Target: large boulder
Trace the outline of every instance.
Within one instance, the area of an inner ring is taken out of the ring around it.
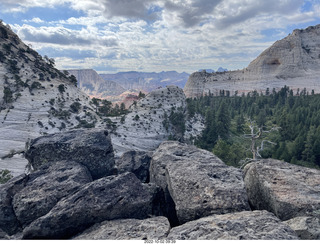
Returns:
[[[62,161],[54,163],[48,164],[41,167],[41,169],[29,175],[29,177],[25,187],[20,191],[14,195],[12,205],[16,216],[21,225],[24,227],[36,219],[48,213],[56,204],[62,198],[70,195],[79,190],[84,185],[92,181],[91,176],[86,167],[71,161]]]
[[[232,213],[221,215],[213,215],[189,222],[177,227],[172,228],[168,236],[168,239],[179,240],[289,240],[298,239],[294,231],[288,226],[284,224],[275,216],[273,214],[266,211],[244,211],[242,212]]]
[[[138,151],[129,151],[127,152],[126,152],[119,158],[115,162],[118,173],[130,172],[134,173],[137,177],[139,179],[143,182],[145,183],[149,182],[149,170],[151,159],[152,153],[148,152]]]
[[[319,170],[307,168],[287,163],[282,161],[270,159],[265,159],[258,162],[248,164],[244,169],[244,179],[250,204],[255,209],[261,210],[264,209],[274,213],[279,218],[284,221],[299,216],[313,216],[319,218],[320,216],[320,172]]]
[[[77,162],[87,167],[91,174],[94,180],[106,176],[114,174],[115,170],[114,153],[110,137],[107,131],[103,130],[91,129],[93,130],[76,130],[60,133],[40,137],[31,141],[29,148],[25,155],[29,162],[35,170],[40,168],[44,164],[51,162],[64,160]]]
[[[308,217],[304,216],[306,217],[297,217],[284,222],[286,224],[290,226],[296,233],[300,239],[305,240],[320,240],[320,219],[315,217]]]
[[[134,219],[122,219],[110,221],[106,221],[95,225],[73,239],[78,240],[161,240],[166,239],[168,234],[170,230],[170,225],[168,219],[162,216],[151,218],[142,220]]]
[[[222,214],[240,211],[250,210],[242,176],[242,172],[238,169],[227,166],[218,158],[210,152],[199,149],[195,147],[177,142],[163,142],[154,154],[150,168],[151,182],[160,185],[167,196],[166,199],[172,198],[178,220],[180,224],[203,217],[214,214]]]
[[[7,235],[8,234],[1,229],[0,230],[0,240],[8,240],[11,238]]]
[[[49,213],[37,219],[24,229],[23,234],[23,239],[60,239],[69,238],[83,231],[94,224],[99,223],[103,221],[124,218],[134,218],[141,219],[146,218],[152,214],[152,208],[153,196],[148,185],[143,185],[136,177],[133,173],[126,173],[121,175],[105,177],[87,184],[80,190],[72,195],[60,200]]]
[[[2,230],[10,235],[12,235],[19,231],[21,231],[21,226],[17,218],[13,209],[12,204],[13,196],[19,192],[20,190],[24,188],[28,179],[27,175],[23,174],[23,175],[18,176],[8,181],[6,184],[0,185],[0,229],[3,229]]]

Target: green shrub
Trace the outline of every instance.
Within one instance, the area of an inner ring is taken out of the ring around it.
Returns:
[[[65,88],[64,84],[60,84],[58,87],[59,92],[61,93],[65,92]]]
[[[43,86],[40,85],[42,84],[36,81],[34,81],[30,87],[31,92],[33,89],[39,89]]]
[[[13,179],[13,177],[10,172],[9,170],[5,169],[6,170],[1,170],[0,173],[0,184],[3,184],[10,180],[12,177]]]
[[[3,98],[5,103],[11,103],[13,98],[13,93],[10,88],[6,87],[5,87],[3,91],[4,95]]]
[[[75,102],[70,105],[71,112],[76,113],[78,113],[81,107],[81,104],[79,102]]]

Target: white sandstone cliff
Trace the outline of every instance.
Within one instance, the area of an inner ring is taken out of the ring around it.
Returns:
[[[187,97],[195,97],[210,93],[214,95],[218,95],[220,90],[228,90],[232,95],[236,92],[240,94],[252,91],[264,92],[268,87],[271,91],[273,88],[278,89],[287,86],[294,90],[306,88],[308,92],[313,90],[317,93],[320,93],[320,25],[309,27],[303,30],[294,30],[292,34],[283,39],[276,42],[250,63],[248,67],[242,70],[215,73],[197,72],[191,75],[184,89],[184,91]]]

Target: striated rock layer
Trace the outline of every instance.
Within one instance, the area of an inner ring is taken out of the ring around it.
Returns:
[[[320,90],[320,25],[316,25],[303,30],[294,30],[292,34],[283,39],[276,42],[250,63],[248,67],[242,70],[212,73],[207,73],[204,71],[191,74],[188,81],[184,87],[184,91],[187,97],[196,97],[210,93],[214,95],[218,95],[220,90],[229,90],[233,94],[237,92],[238,94],[247,93],[254,90],[265,92],[267,88],[272,89],[280,89],[286,85],[295,90],[299,89],[301,90],[305,88],[309,91],[313,90],[318,94]]]

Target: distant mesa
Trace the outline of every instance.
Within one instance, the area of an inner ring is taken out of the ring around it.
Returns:
[[[184,91],[187,97],[195,97],[210,93],[214,95],[218,95],[220,90],[229,90],[231,94],[239,93],[237,94],[247,93],[251,91],[265,92],[266,88],[279,90],[286,85],[295,90],[306,88],[307,91],[319,93],[320,89],[320,25],[316,25],[300,30],[295,30],[285,38],[276,42],[270,47],[263,52],[254,60],[250,63],[248,67],[241,70],[231,71],[222,70],[216,73],[208,72],[196,72],[191,74],[184,88]]]
[[[99,74],[105,80],[111,80],[115,82],[120,85],[127,90],[133,89],[138,90],[149,92],[154,90],[160,87],[165,87],[169,85],[174,85],[183,88],[188,80],[190,74],[184,72],[180,73],[173,71],[163,71],[158,73],[154,72],[141,72],[132,71],[128,72],[121,72],[114,74]]]
[[[68,72],[76,77],[78,82],[78,86],[84,92],[90,96],[108,100],[114,103],[125,103],[126,107],[129,107],[136,99],[140,91],[146,94],[156,89],[165,87],[169,85],[175,85],[183,89],[190,75],[184,72],[180,73],[174,71],[163,71],[158,73],[154,72],[139,72],[133,71],[125,72],[121,72],[114,74],[98,74],[94,69],[84,69],[82,70],[68,70]]]
[[[84,92],[90,96],[101,98],[104,98],[110,96],[117,96],[121,94],[127,90],[117,83],[111,80],[104,80],[95,70],[91,69],[84,69],[82,70],[68,70],[68,72],[76,77],[78,82],[78,87]]]

